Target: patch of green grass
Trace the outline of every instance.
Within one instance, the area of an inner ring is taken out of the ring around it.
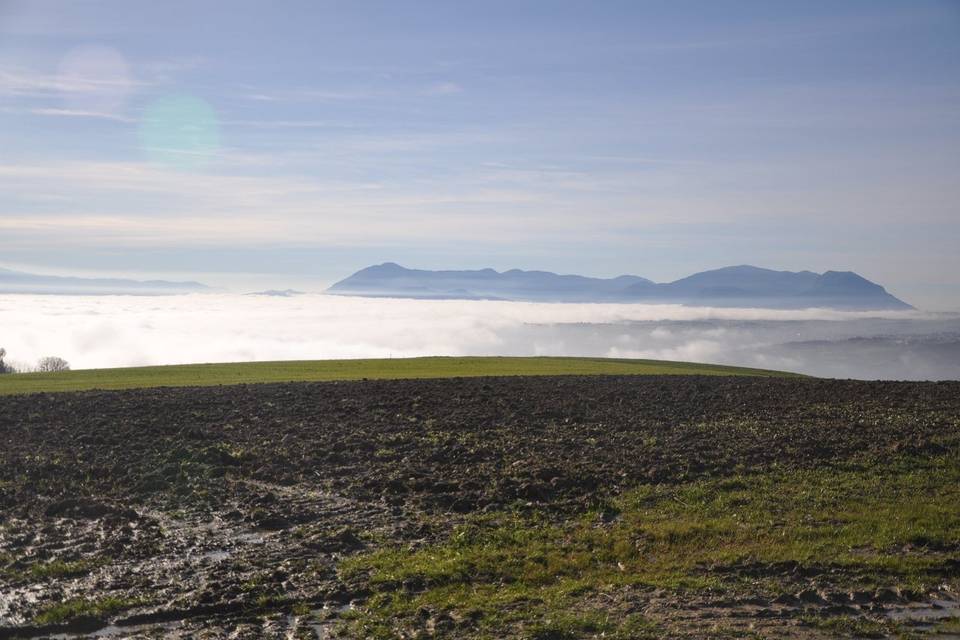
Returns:
[[[34,623],[40,625],[56,624],[83,617],[91,617],[99,619],[105,619],[111,615],[144,604],[142,599],[114,597],[110,596],[94,600],[82,598],[71,599],[60,603],[53,604],[41,610],[34,618]]]
[[[525,635],[532,640],[562,640],[580,638],[585,636],[618,639],[651,640],[663,637],[663,629],[636,613],[621,620],[611,616],[608,612],[594,611],[583,613],[574,613],[563,611],[555,611],[525,630]]]
[[[787,376],[796,374],[758,369],[680,362],[626,359],[549,357],[424,357],[418,358],[261,362],[183,365],[80,370],[51,373],[13,374],[0,376],[0,395],[98,389],[119,389],[176,386],[208,386],[253,383],[374,379],[400,379],[499,376],[620,374],[625,375],[718,375]]]
[[[949,618],[938,622],[935,626],[936,632],[942,634],[960,634],[960,618]]]
[[[29,574],[32,578],[40,580],[55,578],[62,578],[79,576],[88,573],[96,566],[95,562],[89,560],[67,561],[55,560],[50,562],[33,564],[29,570]]]
[[[447,540],[415,550],[393,546],[344,560],[339,568],[344,579],[365,582],[375,593],[352,626],[375,637],[388,637],[398,622],[416,620],[417,611],[454,612],[471,617],[478,633],[501,634],[520,625],[524,632],[559,624],[555,638],[605,632],[593,614],[606,616],[611,628],[617,627],[616,606],[597,606],[635,588],[664,588],[670,590],[734,590],[745,585],[772,596],[784,589],[797,589],[789,572],[772,570],[760,578],[737,573],[736,567],[784,563],[837,568],[830,580],[849,580],[849,587],[897,586],[921,592],[938,581],[943,562],[960,543],[960,459],[955,455],[936,459],[899,459],[878,467],[764,473],[666,486],[648,484],[622,495],[612,507],[617,519],[607,523],[598,511],[561,524],[526,515],[506,514],[478,517],[454,530]],[[579,628],[571,621],[559,623],[561,612],[572,612],[596,625],[594,632]],[[915,552],[919,540],[927,549]]]
[[[73,561],[54,560],[47,562],[38,562],[26,565],[23,569],[18,568],[18,564],[13,564],[13,557],[8,554],[0,554],[0,576],[13,580],[45,580],[57,578],[66,578],[84,575],[88,573],[100,563],[89,559]]]
[[[255,608],[262,610],[280,607],[295,602],[295,601],[285,596],[277,594],[260,594],[254,601]]]
[[[807,624],[821,630],[830,632],[831,636],[848,636],[856,638],[881,638],[896,637],[904,640],[915,636],[901,624],[892,620],[884,620],[880,621],[860,616],[827,616],[807,615],[800,618]]]

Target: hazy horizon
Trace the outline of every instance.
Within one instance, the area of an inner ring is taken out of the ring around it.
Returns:
[[[31,270],[30,265],[13,265],[0,263],[0,267],[33,275],[78,277],[83,278],[118,278],[139,281],[153,280],[159,278],[167,282],[193,282],[209,287],[211,292],[225,292],[243,294],[259,293],[264,291],[291,290],[298,293],[325,293],[330,286],[344,278],[338,277],[331,281],[325,278],[305,275],[293,276],[279,276],[270,274],[167,272],[127,272],[76,270],[66,273],[62,270],[42,268]],[[574,275],[590,277],[609,278],[621,276],[644,276],[638,273],[619,273],[612,276],[598,276],[587,273],[575,274],[561,270],[558,275]],[[935,313],[960,313],[960,308],[933,308],[913,305],[919,310]],[[49,295],[66,294],[75,295],[72,291],[55,289],[45,293]],[[424,270],[452,270],[442,267],[423,267]],[[343,273],[347,276],[353,275],[362,268]],[[0,295],[18,293],[14,291],[0,291]],[[761,305],[732,305],[761,308],[765,308]],[[687,302],[689,306],[711,306]],[[109,295],[124,295],[119,292],[108,292]],[[690,276],[694,273],[684,273],[680,278]],[[149,291],[132,295],[150,295]],[[819,305],[811,304],[810,309],[817,309]],[[501,273],[509,269],[495,269]],[[28,291],[40,295],[41,291]],[[889,294],[898,295],[888,289]],[[650,300],[647,304],[657,304]],[[764,268],[760,265],[748,265]],[[740,265],[724,265],[728,267]]]

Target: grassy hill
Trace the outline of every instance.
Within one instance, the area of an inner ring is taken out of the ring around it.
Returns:
[[[67,372],[0,375],[0,395],[98,389],[124,389],[169,386],[205,386],[270,382],[468,377],[487,376],[581,375],[718,375],[781,376],[797,375],[778,371],[682,362],[626,359],[552,357],[424,357],[397,359],[364,359],[233,363],[178,365],[80,370]]]

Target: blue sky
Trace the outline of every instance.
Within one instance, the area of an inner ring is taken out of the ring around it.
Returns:
[[[368,264],[390,260],[421,268],[538,268],[600,276],[631,273],[666,281],[703,269],[743,263],[793,270],[851,269],[885,285],[898,296],[928,308],[960,309],[960,6],[956,0],[789,2],[528,2],[53,2],[0,2],[0,264],[45,272],[192,275],[217,283],[322,286]]]

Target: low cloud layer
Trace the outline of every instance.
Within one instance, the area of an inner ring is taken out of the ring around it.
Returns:
[[[489,301],[428,301],[350,298],[315,294],[286,298],[217,294],[161,297],[0,295],[0,345],[7,348],[9,361],[27,364],[49,354],[64,357],[77,368],[208,362],[447,355],[552,355],[629,357],[700,361],[793,370],[816,375],[864,378],[960,378],[960,317],[912,312],[861,312],[691,308],[674,305],[517,303]]]

